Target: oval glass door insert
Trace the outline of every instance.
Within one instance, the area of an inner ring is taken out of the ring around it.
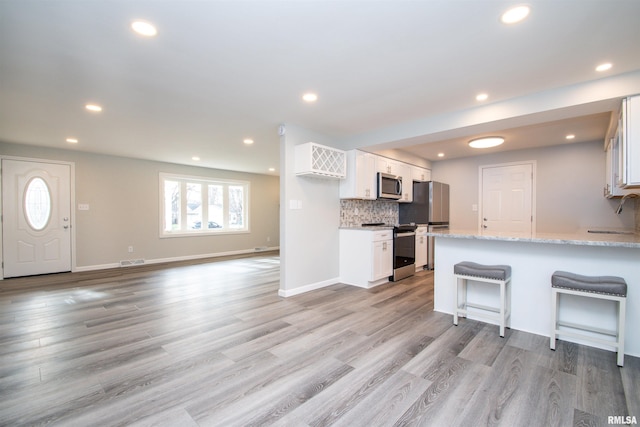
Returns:
[[[45,181],[41,177],[36,177],[31,179],[26,187],[24,198],[24,209],[26,218],[28,223],[34,230],[39,231],[44,229],[47,225],[50,219],[52,210],[51,203],[51,197],[49,189]]]

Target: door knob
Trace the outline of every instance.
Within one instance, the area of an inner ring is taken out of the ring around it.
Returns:
[[[487,218],[483,218],[483,221],[487,221]]]
[[[68,229],[70,227],[68,225],[64,225],[63,227],[64,229]]]
[[[487,225],[483,225],[483,229],[484,227],[485,229],[489,227]]]

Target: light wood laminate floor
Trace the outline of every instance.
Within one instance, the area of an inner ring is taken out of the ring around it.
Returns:
[[[433,311],[433,273],[424,271],[408,279],[367,290],[340,284],[286,299],[278,297],[280,260],[274,252],[256,256],[160,266],[131,267],[116,270],[3,280],[0,284],[0,425],[145,426],[397,426],[412,425],[437,426],[606,426],[609,416],[640,416],[640,359],[626,356],[624,369],[616,366],[615,353],[560,341],[555,352],[548,349],[548,338],[511,330],[501,339],[496,326],[463,319],[457,327],[452,325],[452,316]]]

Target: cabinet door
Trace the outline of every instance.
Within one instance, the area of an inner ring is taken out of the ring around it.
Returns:
[[[640,96],[632,96],[623,101],[622,113],[623,129],[621,141],[622,145],[620,148],[623,152],[624,161],[622,165],[623,169],[621,172],[624,178],[624,185],[632,187],[640,187]]]
[[[384,157],[378,156],[376,156],[376,172],[391,174],[393,173],[392,170],[391,160]]]
[[[606,151],[606,159],[605,172],[606,176],[604,192],[605,197],[609,198],[619,196],[623,196],[634,191],[625,189],[620,187],[622,180],[620,176],[620,146],[619,129],[618,129],[608,145]]]
[[[375,281],[393,275],[393,259],[392,240],[384,241],[373,242],[372,247],[372,261],[373,261],[370,281]]]
[[[430,181],[431,177],[431,171],[428,169],[416,166],[411,166],[412,172],[412,177],[413,181],[424,182]]]
[[[409,203],[413,201],[413,191],[412,166],[408,164],[400,163],[396,165],[398,170],[397,176],[398,175],[402,177],[402,196],[399,202],[404,203]]]
[[[377,197],[377,185],[376,164],[375,166],[376,156],[369,153],[361,153],[358,159],[357,166],[357,186],[363,199],[375,200]]]
[[[423,234],[416,234],[416,240],[415,259],[416,269],[422,268],[423,266],[427,264],[427,236]]]
[[[340,198],[345,199],[364,199],[375,200],[377,196],[377,186],[375,164],[375,155],[357,150],[347,151],[347,177],[340,184]]]

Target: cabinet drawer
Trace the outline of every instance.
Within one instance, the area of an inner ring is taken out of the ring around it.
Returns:
[[[383,231],[379,231],[373,232],[373,242],[377,241],[392,240],[393,238],[393,231],[391,230],[385,230]]]

